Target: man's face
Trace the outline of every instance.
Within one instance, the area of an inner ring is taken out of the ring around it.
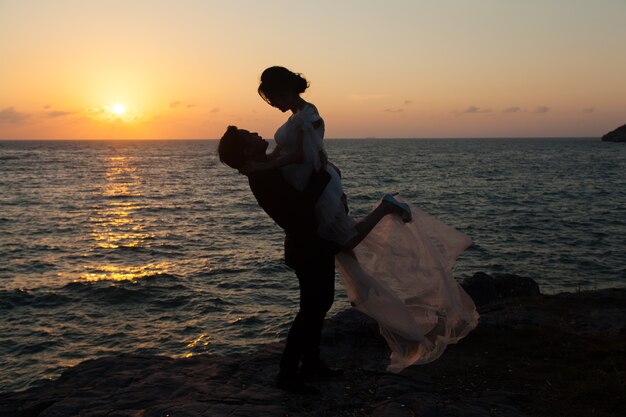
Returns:
[[[268,142],[263,139],[255,132],[250,132],[243,129],[239,129],[238,133],[241,140],[243,149],[246,155],[254,158],[255,156],[264,155],[266,150],[268,146]]]

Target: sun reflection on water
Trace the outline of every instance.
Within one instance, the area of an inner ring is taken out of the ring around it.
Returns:
[[[117,156],[106,159],[105,182],[102,189],[102,195],[106,198],[107,204],[96,209],[96,215],[90,219],[95,225],[92,235],[99,248],[112,249],[123,247],[134,247],[141,246],[145,241],[153,236],[149,233],[144,232],[143,219],[137,216],[138,210],[143,207],[134,200],[141,196],[141,189],[142,181],[136,168],[132,166],[133,158],[122,156]]]
[[[186,347],[191,349],[193,350],[197,350],[200,348],[206,348],[210,343],[210,336],[206,333],[202,333],[195,339],[187,344]],[[195,352],[189,352],[184,355],[186,358],[194,356]]]
[[[141,217],[140,210],[146,206],[137,201],[141,196],[142,179],[136,167],[133,166],[134,158],[123,156],[114,156],[105,160],[106,171],[104,175],[105,181],[101,188],[101,193],[104,198],[105,203],[95,208],[95,215],[89,219],[93,225],[91,235],[95,243],[95,251],[123,248],[141,248],[146,246],[146,240],[154,238],[154,234],[146,231],[146,219]],[[112,280],[116,281],[131,280],[167,273],[170,262],[154,262],[141,265],[117,265],[109,264],[86,267],[90,270],[80,275],[81,280],[91,281]]]
[[[97,267],[97,272],[87,272],[80,275],[81,279],[92,282],[105,280],[120,281],[130,281],[146,277],[158,275],[167,273],[171,266],[171,262],[161,262],[159,263],[150,263],[138,266],[129,266],[105,265]]]

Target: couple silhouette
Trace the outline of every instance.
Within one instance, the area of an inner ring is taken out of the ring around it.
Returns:
[[[276,387],[297,393],[312,394],[317,391],[305,382],[308,378],[331,378],[341,375],[342,371],[330,368],[320,357],[320,343],[324,319],[334,301],[335,265],[338,266],[349,297],[358,309],[376,319],[392,351],[389,370],[397,372],[412,364],[433,360],[440,355],[447,344],[455,342],[476,326],[478,316],[471,300],[454,280],[450,271],[454,260],[471,242],[467,237],[388,193],[365,218],[357,220],[350,216],[339,169],[329,161],[323,145],[325,125],[316,107],[299,96],[310,86],[302,76],[283,67],[270,67],[263,72],[258,92],[267,103],[283,112],[291,111],[291,115],[275,134],[276,145],[271,153],[266,153],[270,143],[253,132],[230,125],[218,144],[218,154],[221,161],[247,177],[250,188],[259,205],[285,232],[284,252],[286,265],[294,270],[299,282],[300,298],[299,310],[290,328],[276,379]],[[416,223],[415,212],[422,220]]]

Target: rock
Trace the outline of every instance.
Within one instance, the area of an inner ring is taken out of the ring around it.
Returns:
[[[461,284],[464,289],[470,296],[478,307],[497,302],[508,298],[517,297],[528,297],[540,295],[539,285],[531,278],[519,276],[511,274],[497,274],[492,276],[483,272],[477,272],[473,276],[465,278]]]
[[[389,351],[373,320],[353,309],[343,310],[327,321],[321,348],[330,366],[344,368],[344,376],[330,380],[313,380],[308,382],[321,392],[320,396],[298,396],[275,389],[273,383],[283,346],[279,343],[264,345],[252,353],[227,355],[205,354],[183,359],[132,353],[86,361],[70,369],[57,379],[24,391],[0,394],[0,417],[112,417],[289,416],[296,417],[319,416],[348,417],[360,416],[483,417],[556,417],[621,416],[623,389],[622,369],[626,369],[626,336],[622,331],[626,316],[626,287],[525,298],[513,303],[502,303],[482,313],[478,327],[459,343],[451,346],[435,362],[406,368],[400,375],[384,372]],[[469,290],[487,290],[492,299],[539,293],[535,281],[523,277],[478,273],[466,280]]]
[[[497,274],[494,276],[496,291],[499,298],[502,299],[516,297],[531,297],[540,295],[540,291],[539,286],[536,281],[531,278],[519,276],[511,274]]]
[[[463,288],[473,300],[477,307],[493,303],[498,301],[498,297],[495,286],[494,277],[482,272],[477,272],[472,276],[464,279],[461,284]]]
[[[626,142],[626,124],[606,134],[602,137],[602,141],[613,142]]]

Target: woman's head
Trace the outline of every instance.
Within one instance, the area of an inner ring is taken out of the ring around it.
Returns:
[[[261,76],[258,92],[263,99],[271,105],[280,108],[284,111],[279,104],[288,99],[301,94],[309,87],[309,83],[301,74],[295,73],[283,67],[277,66],[265,69]]]

